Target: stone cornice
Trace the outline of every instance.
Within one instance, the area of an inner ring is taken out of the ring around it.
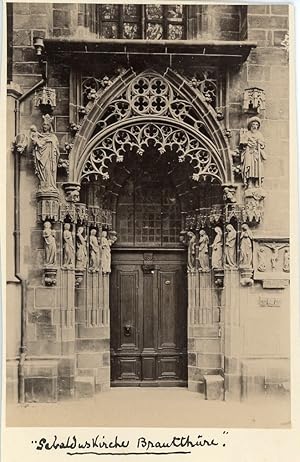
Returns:
[[[238,64],[244,62],[247,58],[252,48],[257,46],[256,42],[244,41],[204,40],[148,40],[134,39],[130,40],[120,39],[92,39],[62,38],[48,38],[44,40],[46,53],[55,55],[64,54],[72,55],[75,54],[82,54],[87,55],[97,53],[97,54],[142,55],[155,54],[153,55],[178,56],[191,55],[200,56],[204,59],[209,58],[225,58]]]

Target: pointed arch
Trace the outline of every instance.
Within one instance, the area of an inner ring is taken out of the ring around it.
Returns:
[[[188,160],[194,167],[193,179],[197,181],[202,176],[207,175],[217,179],[222,183],[232,183],[232,169],[228,142],[214,110],[205,100],[201,92],[191,86],[182,76],[170,69],[162,75],[154,71],[145,71],[137,75],[133,70],[129,69],[115,80],[101,95],[85,118],[77,135],[70,156],[69,181],[80,183],[82,179],[90,174],[99,174],[104,178],[108,178],[108,163],[113,160],[122,161],[126,148],[135,149],[141,156],[150,140],[155,143],[162,154],[167,148],[177,147],[179,161]]]

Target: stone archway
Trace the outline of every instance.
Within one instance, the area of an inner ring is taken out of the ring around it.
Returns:
[[[233,176],[228,142],[214,109],[206,102],[202,93],[169,68],[163,75],[153,71],[145,71],[138,75],[131,69],[121,75],[103,91],[99,92],[93,104],[88,107],[69,155],[69,182],[64,185],[68,204],[61,214],[61,220],[69,220],[74,211],[74,230],[80,226],[86,242],[88,259],[85,268],[75,267],[75,303],[80,321],[77,327],[76,356],[77,374],[81,381],[92,369],[97,389],[105,389],[109,384],[109,347],[110,343],[109,302],[110,269],[104,262],[116,237],[112,210],[105,205],[101,191],[110,180],[110,167],[123,164],[129,152],[141,159],[146,158],[149,145],[155,148],[162,160],[173,151],[177,163],[184,163],[188,168],[191,182],[197,187],[201,184],[232,185]],[[202,269],[196,257],[200,229],[205,228],[209,235],[209,240],[213,241],[213,226],[224,224],[220,204],[225,198],[219,193],[218,206],[211,205],[203,211],[199,204],[183,216],[180,242],[187,247],[188,263],[187,285],[188,291],[187,310],[189,337],[193,343],[199,333],[206,332],[208,322],[213,324],[213,332],[218,333],[220,318],[221,306],[213,294],[217,286],[221,288],[224,275],[223,269],[217,272],[209,268]],[[201,382],[207,368],[201,364],[194,370],[194,359],[190,360],[188,382],[191,389]],[[86,346],[87,336],[95,346],[95,350],[82,353]],[[195,355],[210,363],[211,355],[203,356],[201,348]],[[220,349],[220,340],[217,334],[213,342],[219,344],[213,347]],[[90,365],[89,371],[85,371],[86,359]],[[218,366],[222,361],[219,356],[215,358]],[[218,371],[220,367],[212,367],[210,371]],[[98,255],[95,264],[94,246]],[[195,356],[192,349],[191,358]]]
[[[115,82],[104,91],[99,93],[91,110],[86,116],[76,137],[70,156],[69,182],[79,183],[83,177],[89,174],[107,175],[105,164],[115,157],[117,161],[122,161],[122,153],[125,145],[135,147],[141,156],[145,146],[153,137],[162,154],[167,146],[178,144],[179,160],[188,160],[195,165],[195,181],[205,175],[215,177],[224,184],[232,182],[232,170],[228,143],[215,111],[205,100],[201,92],[191,86],[178,74],[168,68],[163,76],[153,71],[146,71],[136,75],[131,69],[118,77]]]

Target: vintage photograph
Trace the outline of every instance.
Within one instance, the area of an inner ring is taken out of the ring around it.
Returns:
[[[289,42],[292,7],[285,4],[209,3],[169,2],[142,3],[67,3],[7,2],[6,7],[7,38],[6,273],[6,362],[5,366],[6,425],[10,427],[183,427],[290,428],[290,221],[289,131],[290,73]]]

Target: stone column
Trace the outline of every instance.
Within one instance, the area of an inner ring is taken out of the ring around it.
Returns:
[[[225,269],[224,276],[224,327],[223,346],[225,358],[224,370],[225,372],[225,398],[240,399],[241,395],[241,364],[240,357],[241,353],[240,332],[240,312],[242,300],[246,295],[246,290],[241,287],[240,282],[240,278],[238,269]]]
[[[220,373],[222,367],[221,348],[219,334],[220,330],[219,325],[220,321],[221,301],[221,297],[219,293],[223,289],[215,289],[212,272],[198,271],[192,275],[189,275],[190,282],[189,287],[189,306],[188,345],[188,371],[189,375],[188,386],[189,390],[201,392],[204,398],[204,376],[207,374],[211,375]]]
[[[59,378],[59,390],[62,397],[73,397],[75,385],[75,372],[76,368],[75,353],[75,268],[70,269],[62,269],[61,272],[61,335],[61,347],[62,357],[59,362],[58,368]]]

